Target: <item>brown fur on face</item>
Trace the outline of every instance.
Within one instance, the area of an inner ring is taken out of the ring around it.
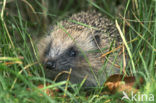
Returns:
[[[87,79],[84,85],[87,86],[95,86],[99,83],[96,81],[99,81],[101,85],[102,84],[106,78],[106,75],[110,75],[119,72],[119,69],[115,67],[110,63],[108,62],[103,69],[102,67],[106,59],[102,59],[99,57],[103,54],[100,52],[95,52],[90,53],[89,51],[97,50],[101,48],[105,48],[106,49],[102,52],[104,53],[110,50],[110,46],[113,48],[121,43],[121,40],[118,33],[116,28],[112,22],[108,19],[95,12],[81,12],[77,14],[75,14],[68,19],[60,22],[59,25],[55,25],[53,30],[51,31],[50,35],[47,36],[42,39],[41,40],[38,46],[39,54],[41,62],[45,65],[46,77],[53,79],[54,79],[59,72],[64,71],[69,71],[70,68],[72,68],[72,72],[70,77],[70,81],[73,83],[81,83],[81,82],[86,75],[87,75]],[[60,77],[59,77],[58,81],[62,80],[66,80],[68,75],[64,74]],[[115,58],[113,54],[112,54],[107,58],[113,62],[114,58]],[[116,63],[121,61],[121,57],[117,57]],[[113,45],[112,46],[114,40],[115,41],[117,42]],[[101,71],[102,71],[101,74],[97,73]],[[47,67],[46,69],[46,65],[48,65]],[[74,22],[76,21],[77,23]]]

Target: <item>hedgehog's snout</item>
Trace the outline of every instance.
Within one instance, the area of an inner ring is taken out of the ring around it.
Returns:
[[[56,62],[53,60],[48,60],[45,64],[46,69],[51,69],[49,70],[53,69],[56,69]]]

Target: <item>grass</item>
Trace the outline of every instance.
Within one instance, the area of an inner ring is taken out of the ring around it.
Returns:
[[[98,102],[96,103],[103,102],[107,103],[112,102],[119,102],[121,98],[118,97],[118,95],[100,95],[100,89],[96,89],[92,91],[90,95],[86,99],[85,93],[87,92],[80,89],[82,88],[74,85],[69,84],[73,88],[73,92],[66,90],[62,85],[66,84],[66,80],[55,84],[53,81],[47,80],[43,77],[45,76],[42,66],[36,62],[38,61],[35,47],[36,42],[34,38],[42,36],[47,33],[49,23],[50,24],[54,24],[58,21],[64,19],[68,15],[78,12],[82,10],[95,9],[105,15],[106,15],[115,22],[116,19],[120,26],[118,24],[117,26],[120,31],[124,44],[126,45],[125,50],[128,50],[128,55],[130,56],[130,60],[127,65],[127,68],[131,67],[129,75],[133,74],[137,77],[141,74],[145,79],[145,83],[139,92],[147,94],[152,94],[156,96],[156,42],[156,4],[155,0],[127,0],[127,2],[123,2],[119,3],[120,0],[101,0],[97,1],[93,0],[78,0],[80,1],[72,0],[50,0],[44,1],[32,0],[34,1],[26,0],[20,0],[22,1],[14,0],[4,0],[0,2],[0,15],[1,13],[0,22],[0,102],[3,103],[33,103],[66,102]],[[47,81],[54,85],[46,86],[43,89],[56,87],[61,89],[63,92],[57,94],[58,96],[52,98],[45,93],[41,90],[37,88],[37,85],[41,84],[45,85]],[[62,99],[60,95],[64,95],[64,92],[68,97]],[[124,9],[117,10],[118,5],[119,6]],[[120,13],[119,17],[116,15]],[[130,102],[129,100],[124,102]],[[132,41],[134,42],[127,42]]]

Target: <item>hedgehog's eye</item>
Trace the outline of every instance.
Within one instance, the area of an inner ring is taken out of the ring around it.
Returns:
[[[75,57],[77,54],[77,52],[73,47],[69,49],[68,55],[71,57]]]

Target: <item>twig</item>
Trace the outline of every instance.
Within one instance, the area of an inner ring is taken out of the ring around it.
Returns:
[[[69,70],[67,80],[65,88],[64,97],[66,97],[66,92],[68,88],[69,81],[72,69],[70,69],[70,72]]]

